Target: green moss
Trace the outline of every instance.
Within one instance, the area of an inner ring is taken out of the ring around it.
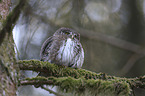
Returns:
[[[131,90],[130,89],[129,84],[124,81],[120,82],[121,81],[112,80],[108,81],[99,79],[93,80],[95,79],[89,79],[87,80],[82,77],[77,79],[74,78],[69,76],[70,77],[58,77],[60,78],[55,77],[51,77],[47,78],[43,77],[29,78],[25,79],[31,81],[35,80],[39,83],[41,83],[41,81],[47,81],[52,80],[50,81],[54,83],[50,83],[49,85],[53,85],[54,87],[54,85],[59,86],[60,90],[64,92],[75,92],[75,94],[78,94],[85,95],[86,90],[91,96],[95,96],[101,94],[101,95],[103,94],[109,96],[113,95],[114,96],[114,95],[119,96],[127,96],[129,95]]]
[[[17,75],[18,69],[17,71],[18,67],[15,62],[16,62],[14,48],[13,36],[10,34],[6,33],[5,38],[4,37],[3,41],[0,46],[0,73],[2,80],[1,78],[1,82],[3,86],[0,85],[0,91],[3,91],[0,93],[3,93],[8,96],[10,95],[8,94],[12,94],[12,91],[14,95],[15,94],[17,86],[18,74]],[[8,90],[12,90],[11,92]]]
[[[16,62],[20,65],[20,69],[23,70],[30,70],[38,72],[45,72],[47,76],[63,77],[72,76],[70,77],[78,78],[82,77],[82,76],[87,79],[97,79],[97,78],[105,80],[107,79],[111,79],[115,77],[111,76],[108,75],[107,77],[105,73],[101,73],[95,74],[97,73],[93,72],[83,69],[77,69],[69,67],[56,65],[57,64],[52,64],[48,62],[45,62],[37,60],[22,60],[24,61],[20,61]]]
[[[50,80],[54,82],[50,82],[52,83],[47,85],[55,85],[59,86],[62,91],[67,92],[73,92],[81,94],[85,94],[86,92],[86,91],[90,94],[114,94],[118,96],[119,95],[129,95],[131,91],[129,83],[130,84],[132,82],[130,79],[117,77],[113,76],[106,75],[105,73],[97,73],[93,72],[83,69],[77,69],[69,67],[63,66],[59,66],[55,64],[52,64],[48,62],[44,62],[36,60],[23,60],[25,61],[20,61],[16,62],[20,65],[20,69],[23,70],[32,70],[38,72],[43,72],[47,74],[46,77],[39,77],[33,78],[35,81],[37,78],[37,81],[46,81]],[[30,79],[31,81],[32,79],[32,78]],[[48,77],[50,78],[45,78]],[[42,83],[43,86],[43,82]],[[51,77],[52,76],[54,77]]]

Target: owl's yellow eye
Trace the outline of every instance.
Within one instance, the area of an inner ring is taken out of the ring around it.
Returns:
[[[69,32],[65,32],[66,35],[71,34]]]

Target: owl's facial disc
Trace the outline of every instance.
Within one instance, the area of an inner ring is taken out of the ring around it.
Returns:
[[[78,33],[75,31],[69,28],[65,28],[63,27],[59,29],[58,29],[54,35],[64,35],[72,39],[75,39],[80,40],[80,36],[79,33]]]
[[[63,32],[61,33],[69,37],[70,38],[74,39],[74,35],[72,31],[70,30],[64,30],[60,31]]]
[[[67,35],[70,35],[70,32],[69,31],[65,31],[63,30],[62,32]]]

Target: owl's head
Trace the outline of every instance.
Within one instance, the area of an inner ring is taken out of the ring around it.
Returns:
[[[54,33],[54,35],[52,36],[61,35],[74,39],[80,40],[80,34],[77,32],[69,28],[65,28],[63,27],[59,29]]]

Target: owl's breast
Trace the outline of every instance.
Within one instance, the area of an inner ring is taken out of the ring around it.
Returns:
[[[69,64],[73,63],[74,59],[73,61],[74,57],[74,49],[77,44],[76,45],[75,41],[70,38],[69,38],[65,40],[64,40],[62,45],[61,45],[59,50],[58,53],[57,57],[59,61],[60,60],[62,64],[63,62],[63,65],[68,66],[69,66]]]

